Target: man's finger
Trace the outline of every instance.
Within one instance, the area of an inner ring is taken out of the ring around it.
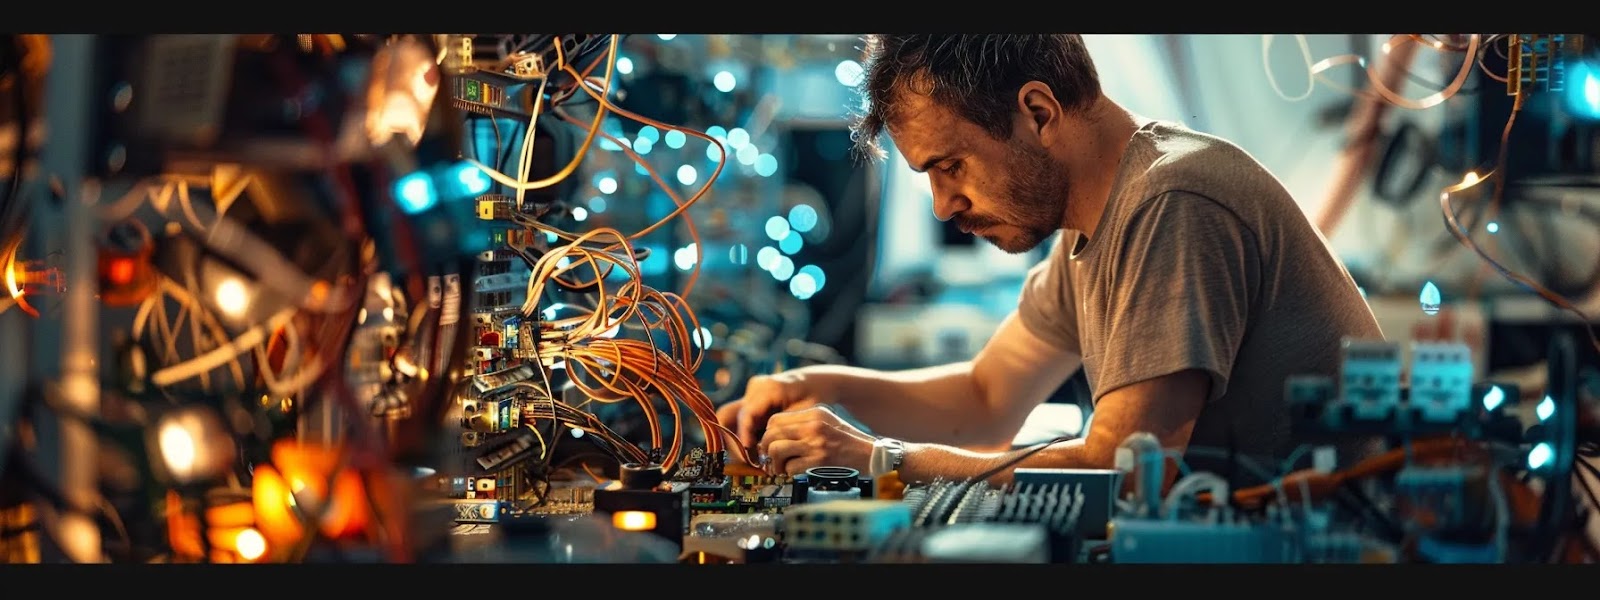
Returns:
[[[823,417],[823,413],[827,411],[825,407],[816,406],[801,408],[791,406],[788,410],[774,413],[768,419],[767,428],[785,427],[816,420]]]
[[[773,440],[768,446],[765,453],[768,457],[768,472],[776,475],[790,472],[787,466],[789,462],[803,457],[807,449],[804,443],[796,440],[786,439]]]
[[[797,439],[796,432],[792,427],[784,426],[780,424],[771,424],[763,433],[763,435],[754,445],[762,455],[770,456],[769,447],[773,443],[781,441],[792,441]]]
[[[766,410],[765,403],[746,400],[741,402],[742,405],[737,416],[737,430],[739,438],[745,446],[752,446],[759,441],[755,429],[756,420],[758,416],[764,417]]]

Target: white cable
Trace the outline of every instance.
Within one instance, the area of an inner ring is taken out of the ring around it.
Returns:
[[[206,339],[201,330],[200,323],[200,316],[202,312],[198,307],[191,307],[187,321],[192,350],[195,357],[204,356],[206,352],[212,349],[205,344]],[[211,388],[210,369],[198,373],[201,390],[209,392]],[[195,284],[193,273],[187,273],[191,290]],[[237,355],[222,364],[237,363]]]
[[[213,314],[203,308],[197,299],[190,295],[187,290],[165,279],[163,285],[166,291],[181,303],[187,312],[191,323],[195,323],[209,331],[212,341],[218,344],[226,344],[229,340],[229,336],[226,330]],[[242,366],[237,358],[226,364],[238,384],[243,385],[247,382],[244,375]],[[196,345],[196,355],[200,354],[203,350]],[[173,353],[176,354],[175,346],[177,341],[173,339],[171,343],[174,347]],[[200,337],[192,334],[196,339]]]
[[[100,211],[100,218],[105,221],[116,222],[129,218],[145,204],[155,192],[152,183],[145,181],[141,181],[132,186],[121,198],[114,202],[103,206]]]
[[[278,376],[272,370],[270,359],[270,355],[264,346],[257,346],[251,351],[258,366],[258,371],[269,390],[278,385]]]
[[[533,153],[537,138],[536,133],[537,123],[543,111],[543,102],[545,89],[549,79],[547,77],[542,79],[536,92],[536,96],[524,137],[517,168],[517,180],[519,184],[527,184],[531,172]],[[516,206],[520,208],[523,204],[524,198],[527,188],[523,185],[517,185],[516,190]]]
[[[159,386],[167,386],[177,382],[189,379],[228,363],[264,341],[269,330],[276,330],[289,322],[295,313],[294,309],[286,309],[274,315],[263,324],[256,325],[220,347],[181,363],[163,368],[152,375],[152,384]]]
[[[179,353],[176,341],[177,337],[174,331],[174,323],[179,323],[187,317],[189,306],[180,303],[176,318],[169,318],[164,296],[157,296],[155,332],[160,335],[161,354],[158,360],[162,363],[179,360]]]
[[[282,381],[276,386],[269,386],[269,390],[276,395],[291,395],[299,392],[314,384],[324,373],[324,362],[316,361],[306,368],[298,369],[292,378]]]
[[[1270,52],[1276,36],[1272,34],[1264,34],[1262,38],[1261,56],[1264,71],[1271,89],[1279,96],[1287,101],[1296,102],[1309,98],[1315,90],[1317,79],[1309,44],[1305,35],[1297,34],[1293,35],[1302,57],[1308,78],[1306,90],[1298,96],[1291,96],[1284,92],[1273,72]]]
[[[327,286],[326,298],[315,300],[312,292],[321,283],[301,270],[274,248],[231,219],[205,206],[186,202],[180,188],[180,212],[193,214],[190,224],[199,230],[201,242],[213,250],[235,261],[256,277],[258,281],[275,289],[306,309],[318,312],[335,312],[345,308],[347,291],[343,286],[333,285]],[[202,225],[206,217],[214,217],[210,226]]]
[[[274,372],[271,363],[271,356],[265,344],[256,346],[254,350],[259,371],[269,391],[277,395],[287,395],[300,391],[304,385],[298,383],[304,374],[300,369],[300,340],[297,328],[291,325],[283,328],[285,347],[282,371]],[[321,369],[312,369],[314,376],[321,373]],[[286,373],[291,375],[286,379],[280,378]]]
[[[191,226],[198,231],[207,231],[211,227],[201,222],[191,199],[188,183],[184,181],[179,181],[177,185],[177,192],[178,204],[182,214],[188,221]],[[216,216],[219,219],[223,217],[220,210]]]
[[[560,173],[540,181],[529,182],[525,174],[518,178],[513,178],[479,161],[468,159],[466,162],[479,168],[492,179],[518,192],[517,197],[519,205],[525,191],[541,189],[559,184],[567,176]],[[541,81],[539,93],[536,99],[532,118],[536,120],[543,111],[542,105],[544,94],[544,87],[548,80],[548,76]],[[530,126],[525,134],[524,149],[528,156],[527,160],[531,162],[531,146],[534,130],[532,123],[537,121],[530,121]],[[603,86],[581,85],[577,86],[593,97],[603,98],[608,89],[600,89],[598,95],[591,87],[598,89]],[[608,75],[614,66],[616,58],[616,39],[614,35],[608,55]],[[601,118],[600,113],[606,110],[603,105],[596,108],[597,112],[596,119]],[[570,163],[563,171],[574,167]]]
[[[1161,515],[1169,519],[1176,519],[1180,502],[1201,491],[1209,491],[1212,497],[1213,515],[1220,511],[1216,507],[1225,505],[1230,492],[1230,487],[1227,481],[1220,476],[1213,473],[1200,471],[1185,476],[1171,487],[1161,506]]]
[[[131,333],[133,340],[137,342],[142,340],[145,327],[150,314],[161,299],[161,295],[157,292],[146,297],[139,305],[133,319],[131,329]]]

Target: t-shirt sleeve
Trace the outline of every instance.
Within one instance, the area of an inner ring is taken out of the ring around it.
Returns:
[[[1026,276],[1017,309],[1018,316],[1024,327],[1032,334],[1053,346],[1081,355],[1075,295],[1069,271],[1071,267],[1068,252],[1076,238],[1077,233],[1063,233],[1057,240],[1048,257],[1030,269]]]
[[[1117,388],[1187,370],[1203,370],[1211,376],[1210,401],[1226,393],[1234,361],[1247,330],[1253,300],[1259,285],[1260,256],[1256,237],[1234,213],[1206,197],[1190,193],[1171,192],[1148,201],[1135,211],[1118,243],[1106,285],[1109,292],[1108,328],[1094,400]]]

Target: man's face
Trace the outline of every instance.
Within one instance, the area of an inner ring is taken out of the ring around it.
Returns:
[[[907,93],[899,99],[906,103],[889,130],[894,143],[913,169],[928,174],[933,194],[933,210],[940,220],[953,220],[962,231],[982,237],[1000,249],[1013,254],[1031,251],[1061,227],[1068,193],[1068,176],[1035,140],[1014,134],[1010,140],[998,140],[975,124],[923,95]]]

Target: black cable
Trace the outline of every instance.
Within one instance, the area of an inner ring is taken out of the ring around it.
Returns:
[[[1577,354],[1576,345],[1569,335],[1556,335],[1551,340],[1546,373],[1550,393],[1546,396],[1555,402],[1558,418],[1550,424],[1555,457],[1554,468],[1544,478],[1546,486],[1541,498],[1539,518],[1531,537],[1530,555],[1546,563],[1557,550],[1573,511],[1572,501],[1574,466],[1582,462],[1576,456],[1575,424],[1580,405],[1577,401]]]
[[[998,474],[1016,465],[1030,457],[1056,444],[1080,438],[1073,436],[1060,436],[1049,441],[1040,443],[1020,451],[1013,457],[1003,462],[978,476],[968,480],[969,483],[986,481]]]
[[[495,143],[492,154],[495,161],[493,168],[498,171],[503,171],[505,161],[509,159],[510,150],[506,148],[499,123],[499,119],[492,117],[489,120]],[[503,184],[496,181],[495,186],[503,189]]]
[[[1435,165],[1439,160],[1437,149],[1427,136],[1423,135],[1418,126],[1410,121],[1402,121],[1388,138],[1371,179],[1371,190],[1376,198],[1398,209],[1403,207],[1418,197],[1431,172],[1427,167],[1419,168],[1413,176],[1391,187],[1394,172],[1403,155],[1413,155],[1421,165]]]

